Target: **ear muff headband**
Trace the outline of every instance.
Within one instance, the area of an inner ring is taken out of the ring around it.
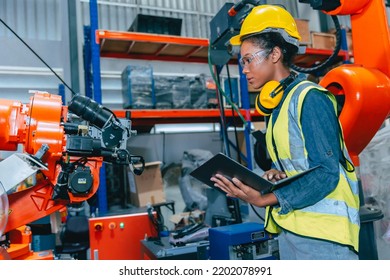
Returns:
[[[290,84],[294,81],[295,75],[291,74],[290,76],[285,79],[281,82],[273,80],[266,83],[263,87],[260,92],[257,96],[255,102],[255,107],[258,112],[262,115],[267,116],[271,114],[274,108],[278,106],[283,96],[284,90]]]

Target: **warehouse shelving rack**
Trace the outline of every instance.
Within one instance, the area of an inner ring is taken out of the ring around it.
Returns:
[[[183,62],[187,62],[208,63],[208,51],[209,39],[195,38],[165,35],[160,35],[145,33],[115,31],[101,30],[96,30],[96,42],[100,47],[100,57],[111,58],[132,59],[153,60]],[[218,109],[159,109],[150,109],[146,110],[138,109],[132,111],[132,118],[134,127],[151,126],[157,123],[176,123],[174,122],[187,123],[200,121],[203,122],[217,122],[219,118],[219,113]],[[261,116],[252,109],[250,112],[251,117],[259,117]],[[120,110],[115,112],[122,116],[125,112]],[[241,109],[240,113],[245,115],[245,109]],[[229,118],[232,115],[227,112]],[[231,63],[235,63],[233,59]]]
[[[186,37],[145,33],[102,30],[98,30],[98,13],[97,0],[90,0],[90,12],[91,26],[85,28],[85,43],[84,47],[85,65],[86,95],[93,98],[98,103],[102,104],[100,69],[100,58],[136,59],[185,62],[208,63],[208,52],[209,40],[204,38],[192,38]],[[219,109],[133,109],[131,113],[132,127],[138,131],[149,131],[154,124],[181,123],[216,123],[222,120]],[[295,64],[302,67],[308,67],[320,63],[325,60],[332,54],[332,50],[324,50],[307,48],[305,54],[297,56]],[[247,105],[238,111],[247,122],[263,120],[262,116],[254,109],[249,107],[249,95],[246,85],[241,89],[241,98],[247,99],[242,103]],[[104,213],[107,209],[106,201],[105,175],[101,173],[101,185],[99,189],[99,212]],[[345,61],[350,57],[347,51],[340,51],[334,63]],[[233,112],[227,109],[224,113],[224,118],[241,119]],[[249,144],[247,147],[247,159],[248,167],[252,168]],[[127,110],[117,110],[113,112],[119,117],[125,117]],[[237,58],[233,58],[228,64],[237,64]],[[246,130],[245,140],[249,140],[248,130]],[[241,82],[246,80],[241,78]]]
[[[144,33],[102,30],[95,29],[95,42],[99,49],[98,57],[126,59],[158,60],[165,61],[187,62],[208,63],[208,39],[183,37],[166,35],[160,35]],[[159,123],[170,123],[213,122],[217,122],[219,118],[219,109],[151,109],[145,110],[141,109],[131,111],[133,125],[136,127],[147,127]],[[332,51],[328,50],[315,49],[307,48],[306,54],[298,56],[295,63],[299,66],[305,67],[323,61],[331,55]],[[254,109],[246,108],[239,111],[243,115],[249,113],[250,119],[261,119],[261,117]],[[345,60],[346,53],[342,50],[339,55],[338,59],[335,63]],[[100,77],[100,70],[93,69],[92,73],[94,80]],[[125,114],[125,110],[118,110],[114,112],[121,116]],[[94,86],[94,97],[98,88]],[[234,64],[236,60],[234,57],[230,63]],[[231,113],[226,112],[227,116],[231,118]]]

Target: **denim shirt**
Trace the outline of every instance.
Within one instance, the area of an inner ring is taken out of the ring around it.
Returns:
[[[342,157],[342,154],[339,142],[339,131],[338,120],[333,108],[333,104],[323,92],[312,88],[307,94],[302,105],[301,123],[308,157],[309,167],[320,166],[308,174],[273,192],[277,198],[281,209],[278,214],[286,214],[292,210],[299,209],[312,205],[323,199],[336,188],[339,180],[339,161]],[[281,104],[273,110],[273,120],[275,121],[280,111]],[[283,102],[287,92],[295,85],[290,85],[286,90],[281,103]]]

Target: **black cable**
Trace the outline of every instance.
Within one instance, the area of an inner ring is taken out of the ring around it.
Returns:
[[[161,237],[161,231],[166,230],[168,231],[169,230],[165,224],[163,216],[160,210],[156,210],[156,218],[153,214],[154,207],[148,207],[147,210],[148,216],[154,227],[157,233],[159,240]]]
[[[241,162],[241,155],[240,150],[238,146],[239,142],[238,143],[238,138],[237,127],[235,117],[235,111],[232,105],[231,109],[232,113],[232,118],[234,127],[234,131],[237,148],[237,153],[238,161]],[[229,86],[230,94],[230,98],[233,103],[234,103],[233,95],[233,91],[231,82],[231,78],[230,73],[229,66],[230,65],[226,64],[227,76]]]
[[[157,233],[159,238],[160,238],[160,228],[157,220],[154,216],[152,212],[153,210],[153,208],[152,207],[148,207],[147,210],[148,216],[153,225],[153,226],[155,229]]]
[[[339,21],[337,17],[333,15],[331,16],[335,25],[336,31],[336,43],[335,47],[331,56],[326,60],[320,64],[314,67],[306,68],[297,66],[297,65],[292,64],[291,67],[294,70],[303,73],[312,73],[319,72],[324,70],[332,64],[334,60],[338,55],[339,52],[341,48],[341,29]]]
[[[222,89],[218,89],[218,101],[220,113],[221,128],[221,132],[223,136],[223,140],[225,148],[225,154],[230,157],[230,147],[228,141],[228,135],[227,131],[226,122],[225,110],[223,102],[223,95]],[[219,85],[220,85],[220,70],[219,72],[217,67],[216,83]],[[233,104],[232,102],[232,108],[233,106],[234,102]]]
[[[265,218],[260,215],[256,210],[252,204],[250,204],[251,207],[253,211],[258,218],[264,222],[265,222]]]
[[[37,58],[41,60],[42,64],[43,62],[45,66],[49,68],[52,73],[71,91],[73,95],[77,95],[76,94],[67,84],[49,65],[28,45],[19,35],[0,18],[0,20],[4,25],[7,29],[8,29],[24,44]]]

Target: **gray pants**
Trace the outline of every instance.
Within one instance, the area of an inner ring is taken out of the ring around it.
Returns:
[[[278,236],[279,250],[281,260],[358,260],[358,255],[347,246],[345,246],[335,243],[317,239],[307,238],[300,236],[285,231],[281,231],[283,232]]]

